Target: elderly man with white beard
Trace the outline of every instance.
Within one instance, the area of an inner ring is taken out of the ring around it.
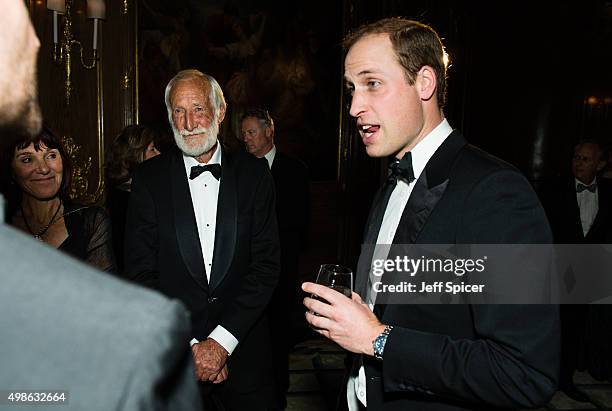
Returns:
[[[183,70],[167,84],[165,98],[170,122],[178,149],[169,151],[141,165],[134,175],[126,224],[125,263],[127,277],[182,301],[191,312],[193,338],[190,343],[204,403],[211,405],[220,403],[228,410],[264,410],[276,408],[272,375],[269,330],[264,312],[277,283],[279,271],[279,246],[275,207],[274,184],[265,160],[255,158],[244,153],[231,154],[224,150],[217,138],[219,127],[225,117],[226,105],[222,91],[215,79],[196,70]]]

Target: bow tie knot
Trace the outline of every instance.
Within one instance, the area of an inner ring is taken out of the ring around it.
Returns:
[[[597,185],[598,184],[594,183],[588,186],[580,183],[577,183],[576,190],[577,193],[580,193],[586,190],[592,193],[595,193],[596,191]]]
[[[221,164],[207,164],[205,165],[200,165],[192,166],[189,178],[192,180],[196,178],[201,174],[207,171],[211,173],[217,180],[220,180],[221,174]]]
[[[400,160],[394,158],[392,162],[388,165],[389,170],[388,181],[393,184],[397,183],[397,179],[401,179],[405,181],[409,184],[415,180],[414,172],[413,170],[411,152],[406,152],[402,159]]]

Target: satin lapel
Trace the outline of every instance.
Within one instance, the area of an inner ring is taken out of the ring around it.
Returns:
[[[444,193],[448,184],[448,179],[437,185],[431,188],[428,187],[428,180],[426,170],[421,175],[414,187],[409,200],[404,210],[393,241],[394,244],[411,244],[415,243],[427,220],[432,211]]]
[[[209,285],[211,290],[214,290],[221,282],[227,273],[233,259],[237,233],[237,184],[234,164],[232,156],[225,151],[222,151],[222,171],[218,198],[215,239],[212,267]]]
[[[392,244],[412,244],[416,243],[419,235],[433,210],[443,195],[450,180],[450,173],[460,151],[467,143],[463,136],[457,131],[453,131],[431,157],[416,183],[404,210]],[[383,318],[387,306],[383,304],[377,304],[373,309],[378,318]]]
[[[176,149],[176,153],[171,160],[171,189],[176,236],[179,249],[184,262],[188,269],[190,274],[194,279],[203,289],[208,290],[208,285],[205,272],[204,263],[190,191],[181,152]]]
[[[415,243],[432,211],[446,190],[449,180],[451,171],[459,152],[467,143],[463,136],[457,131],[453,131],[431,157],[422,173],[417,181],[402,215],[393,243],[398,244],[410,244]]]

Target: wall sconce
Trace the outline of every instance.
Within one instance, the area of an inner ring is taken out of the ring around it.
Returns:
[[[87,16],[94,20],[93,37],[93,56],[90,63],[86,63],[83,54],[83,47],[80,41],[74,39],[72,28],[72,18],[71,11],[74,0],[47,0],[47,8],[53,11],[53,39],[54,43],[52,55],[54,63],[64,66],[65,76],[64,84],[66,105],[70,105],[70,99],[72,88],[71,74],[72,66],[72,55],[73,47],[78,46],[81,64],[84,68],[89,70],[95,68],[99,59],[98,50],[98,24],[100,19],[105,19],[106,6],[104,0],[87,0]],[[58,15],[63,15],[63,30],[61,39],[58,39]]]

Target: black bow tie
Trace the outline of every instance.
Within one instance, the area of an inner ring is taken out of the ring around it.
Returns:
[[[218,180],[220,180],[221,174],[221,164],[208,164],[206,165],[200,165],[192,166],[189,178],[192,180],[194,179],[204,172],[208,171]]]
[[[411,152],[406,152],[402,159],[400,160],[393,158],[393,160],[388,167],[389,169],[388,182],[395,184],[398,179],[403,179],[409,184],[415,180],[412,164]]]
[[[580,193],[586,190],[590,191],[591,193],[595,193],[597,186],[597,184],[595,183],[588,186],[580,183],[577,183],[576,190],[577,193]]]

